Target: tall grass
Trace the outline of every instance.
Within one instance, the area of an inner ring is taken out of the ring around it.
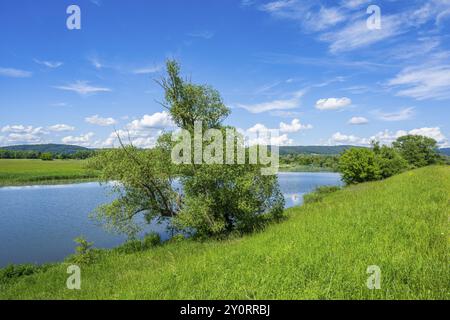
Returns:
[[[150,250],[125,255],[116,250],[102,252],[95,263],[81,267],[81,291],[66,290],[67,264],[62,263],[42,272],[20,278],[0,286],[0,298],[101,299],[105,298],[120,299],[365,299],[449,299],[449,223],[450,167],[428,167],[399,175],[386,180],[354,186],[329,194],[319,201],[288,210],[289,219],[282,223],[271,226],[259,233],[228,241],[199,243],[188,240],[164,245]],[[367,268],[373,264],[381,268],[381,290],[367,289]]]

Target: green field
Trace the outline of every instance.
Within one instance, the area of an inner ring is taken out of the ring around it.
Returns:
[[[449,299],[450,287],[449,248],[450,167],[436,166],[408,172],[383,181],[356,185],[331,194],[319,202],[288,210],[289,218],[282,223],[270,226],[260,233],[222,242],[214,241],[202,243],[187,240],[168,244],[140,253],[126,254],[110,251],[101,252],[95,263],[81,267],[81,291],[66,290],[67,263],[56,264],[43,272],[0,283],[0,299],[45,299],[104,299],[330,299]],[[369,290],[366,285],[369,275],[365,272],[371,264],[381,267],[381,290]]]
[[[52,161],[32,160],[0,159],[0,186],[5,186],[31,184],[42,184],[63,183],[81,181],[92,179],[96,177],[96,173],[88,170],[85,167],[85,161],[79,160],[56,160]]]

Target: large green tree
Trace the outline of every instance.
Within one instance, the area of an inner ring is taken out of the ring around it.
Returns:
[[[428,137],[417,135],[407,135],[399,138],[393,143],[394,148],[398,150],[405,160],[407,160],[410,165],[414,167],[421,167],[436,163],[439,159],[439,155],[436,140]]]
[[[172,226],[200,237],[216,237],[235,232],[242,233],[251,231],[262,226],[268,221],[281,218],[283,213],[284,199],[279,189],[277,176],[262,175],[263,164],[237,163],[237,152],[231,164],[225,164],[225,152],[218,153],[222,161],[212,164],[189,162],[176,165],[171,157],[173,148],[180,140],[172,139],[170,134],[164,134],[159,139],[155,147],[148,150],[141,150],[121,142],[122,148],[99,153],[91,162],[91,166],[101,170],[101,178],[105,181],[119,181],[114,190],[119,197],[111,203],[98,208],[95,215],[113,229],[133,235],[140,229],[133,218],[142,214],[148,221],[170,217]],[[203,135],[211,128],[221,132],[232,131],[239,136],[234,128],[222,126],[223,121],[231,112],[224,104],[219,93],[208,85],[197,85],[183,79],[180,75],[180,67],[176,61],[167,61],[167,76],[159,82],[165,92],[165,100],[162,104],[169,112],[176,125],[188,135],[192,149],[195,144],[195,132],[196,124],[201,123],[200,131]],[[232,139],[233,150],[244,149],[247,157],[250,151],[242,146],[242,139]],[[200,142],[204,149],[212,142],[204,137]],[[188,154],[193,155],[195,150],[189,150]],[[221,147],[225,149],[225,142]]]

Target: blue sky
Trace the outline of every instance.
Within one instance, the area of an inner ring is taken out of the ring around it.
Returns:
[[[368,144],[372,138],[388,144],[397,137],[409,133],[426,135],[435,138],[441,146],[448,146],[450,134],[450,0],[416,1],[412,0],[366,1],[237,0],[233,1],[180,0],[150,1],[81,0],[61,1],[4,0],[0,2],[0,145],[28,143],[66,143],[94,147],[108,147],[117,144],[113,132],[126,133],[137,146],[150,147],[160,131],[173,129],[171,119],[158,103],[163,97],[162,89],[153,80],[162,77],[165,59],[174,58],[181,63],[183,72],[197,83],[208,83],[220,91],[232,114],[226,122],[246,132],[258,130],[279,130],[279,135],[273,143],[284,145],[305,145]],[[68,30],[66,8],[73,3],[81,8],[81,30]],[[381,29],[369,29],[367,9],[373,3],[381,8]]]

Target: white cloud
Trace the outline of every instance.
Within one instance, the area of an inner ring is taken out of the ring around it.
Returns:
[[[58,132],[73,131],[75,130],[75,127],[64,124],[58,124],[51,126],[47,129],[54,132]]]
[[[287,133],[293,133],[298,132],[302,130],[306,130],[314,128],[313,127],[313,126],[309,124],[305,125],[301,124],[300,120],[298,119],[293,119],[291,123],[289,124],[287,124],[283,122],[280,123],[280,132]]]
[[[125,130],[119,130],[115,132],[112,132],[106,140],[100,143],[100,147],[116,147],[120,146],[118,135],[122,141],[125,145],[129,145],[130,143],[134,146],[140,148],[150,148],[154,147],[156,143],[159,136],[163,132],[160,130],[149,130],[145,131]]]
[[[415,112],[413,107],[408,107],[410,108],[405,108],[397,112],[387,113],[382,112],[378,110],[377,109],[374,113],[380,120],[393,122],[391,121],[402,121],[410,119],[415,115]]]
[[[132,130],[162,129],[173,128],[176,127],[169,113],[165,111],[161,112],[158,112],[151,115],[145,115],[140,119],[132,121],[131,123],[127,125],[127,129]]]
[[[420,135],[428,137],[435,139],[440,147],[445,147],[449,145],[449,141],[441,131],[439,127],[426,127],[422,128],[419,128],[408,131],[404,130],[400,130],[393,132],[386,130],[380,132],[368,138],[363,138],[356,136],[343,134],[339,132],[333,134],[331,138],[328,143],[331,144],[348,144],[366,146],[370,145],[371,141],[377,141],[384,145],[391,145],[394,141],[400,137],[407,135]]]
[[[77,81],[74,83],[70,84],[66,86],[55,86],[56,89],[64,90],[68,91],[72,91],[84,96],[101,92],[111,92],[112,90],[108,88],[102,87],[97,87],[89,85],[87,81]]]
[[[83,135],[77,136],[67,136],[63,138],[62,139],[61,141],[65,144],[70,144],[84,146],[90,146],[92,142],[91,140],[94,135],[94,133],[90,132],[88,133]]]
[[[448,141],[446,137],[441,131],[442,130],[438,127],[423,127],[425,128],[414,129],[410,131],[409,130],[409,134],[416,135],[420,135],[428,137],[433,139],[437,141],[440,146],[445,147],[443,146],[448,146]]]
[[[250,146],[257,145],[278,145],[276,146],[293,145],[293,140],[289,138],[287,134],[278,135],[273,133],[271,129],[265,128],[264,126],[260,127],[260,125],[256,125],[249,129],[244,135],[246,140],[246,144]]]
[[[371,0],[343,0],[342,3],[343,6],[349,8],[354,9],[360,7],[365,4],[367,4],[371,2]]]
[[[352,117],[349,121],[348,123],[352,125],[361,125],[368,124],[369,122],[367,118],[363,117]]]
[[[63,62],[54,61],[43,61],[36,59],[34,59],[34,63],[35,61],[36,63],[47,67],[50,68],[54,69],[59,67],[63,65]]]
[[[306,90],[302,90],[294,93],[292,98],[288,99],[280,100],[275,100],[273,101],[254,104],[237,104],[236,106],[240,108],[246,109],[248,111],[252,113],[261,113],[274,110],[283,110],[292,109],[296,108],[300,106],[301,98],[305,94]]]
[[[103,118],[98,115],[93,115],[93,116],[85,118],[85,120],[86,122],[94,125],[105,126],[109,126],[117,124],[117,121],[113,118],[109,117],[107,118]]]
[[[441,100],[450,98],[450,65],[438,65],[436,66],[428,66],[412,67],[406,68],[402,71],[394,78],[388,81],[388,85],[396,87],[401,87],[400,91],[398,91],[396,95],[410,97],[419,100],[432,99]]]
[[[366,47],[375,43],[397,35],[407,30],[406,26],[403,23],[397,16],[382,16],[382,25],[381,29],[368,29],[366,18],[355,21],[340,30],[335,30],[321,35],[320,40],[330,43],[330,52],[335,53],[349,51],[360,48]]]
[[[370,144],[370,140],[362,138],[352,135],[343,134],[339,132],[334,133],[329,141],[330,144],[341,144],[348,145],[346,144],[359,145],[366,145]]]
[[[320,110],[335,110],[344,108],[352,104],[352,100],[346,97],[342,97],[344,98],[333,98],[321,99],[316,102],[316,108]]]
[[[6,133],[33,134],[44,134],[45,132],[43,128],[42,127],[38,127],[19,125],[8,125],[4,127],[3,127],[1,131]]]
[[[150,148],[154,146],[158,137],[162,134],[165,129],[173,129],[177,127],[172,120],[169,113],[165,111],[161,112],[158,112],[151,115],[145,115],[141,118],[128,123],[123,130],[119,130],[111,133],[109,137],[104,141],[99,144],[103,147],[115,147],[119,146],[119,141],[117,135],[119,135],[124,144],[132,144],[137,147],[142,148]]]
[[[247,145],[276,145],[280,146],[287,145],[292,145],[294,141],[286,133],[293,133],[297,132],[301,130],[311,129],[313,127],[310,125],[302,125],[298,119],[294,119],[290,124],[280,123],[280,129],[271,129],[260,123],[255,124],[254,126],[245,130],[239,129],[239,132],[244,136]]]
[[[45,142],[43,137],[49,133],[42,128],[44,127],[38,127],[19,125],[7,125],[1,129],[1,132],[6,133],[2,138],[1,144],[9,145],[12,144],[20,144],[41,143]]]
[[[303,30],[307,32],[324,30],[334,26],[346,20],[348,16],[346,12],[337,7],[329,7],[321,5],[319,6],[314,6],[314,4],[303,1],[293,0],[279,0],[260,5],[259,10],[266,12],[275,18],[291,20],[297,22],[302,26]]]
[[[15,78],[24,78],[31,77],[32,75],[32,73],[28,71],[21,70],[12,68],[1,68],[0,66],[0,76],[10,77]]]

